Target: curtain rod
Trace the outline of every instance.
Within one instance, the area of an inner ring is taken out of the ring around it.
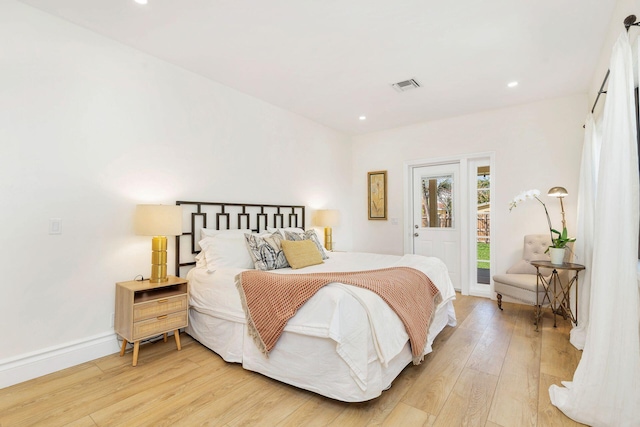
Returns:
[[[608,79],[610,72],[609,68],[607,71],[592,108],[591,113],[594,112],[598,102],[601,94],[605,94],[608,93],[604,89]],[[640,26],[640,22],[636,22],[636,15],[628,15],[623,22],[626,30],[628,33],[630,26]]]

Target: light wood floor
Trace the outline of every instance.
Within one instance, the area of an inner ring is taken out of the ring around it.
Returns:
[[[447,327],[434,343],[434,350],[420,366],[409,365],[382,396],[370,402],[355,404],[339,402],[288,386],[225,362],[219,357],[186,335],[182,338],[183,350],[177,353],[173,340],[141,346],[138,367],[131,367],[131,352],[121,358],[116,354],[0,390],[0,426],[66,425],[79,426],[124,425],[128,426],[201,425],[239,426],[244,425],[277,426],[360,426],[373,425],[396,426],[554,426],[577,425],[549,403],[548,387],[563,380],[571,380],[581,354],[568,343],[569,323],[559,317],[558,328],[554,330],[552,315],[546,312],[540,332],[534,332],[533,307],[505,303],[503,312],[498,311],[494,301],[458,295],[455,305],[458,318],[458,327]]]

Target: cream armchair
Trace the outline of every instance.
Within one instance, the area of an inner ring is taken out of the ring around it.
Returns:
[[[503,295],[513,298],[527,304],[536,305],[536,302],[541,303],[545,295],[545,289],[541,285],[537,291],[538,295],[538,299],[536,300],[536,285],[537,281],[536,268],[530,264],[530,261],[543,260],[549,261],[550,257],[545,252],[552,242],[549,234],[544,235],[526,235],[524,239],[523,258],[507,270],[506,274],[493,275],[494,289],[497,295],[497,302],[498,306],[502,311],[502,299]],[[546,276],[551,276],[551,270],[540,272]]]

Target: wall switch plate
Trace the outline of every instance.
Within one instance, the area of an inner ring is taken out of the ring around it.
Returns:
[[[112,327],[113,328],[115,324],[115,313],[111,313],[110,318],[110,327]]]
[[[62,234],[62,228],[61,230],[62,225],[61,220],[60,218],[50,218],[49,221],[49,234],[51,235],[55,235]]]

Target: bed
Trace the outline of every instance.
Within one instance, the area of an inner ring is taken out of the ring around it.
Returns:
[[[340,283],[331,283],[319,289],[289,320],[276,344],[266,357],[249,335],[247,319],[236,283],[239,274],[253,268],[255,260],[246,248],[245,235],[270,236],[274,233],[313,236],[313,230],[304,231],[305,211],[304,206],[193,202],[179,202],[183,207],[185,233],[176,238],[176,275],[184,277],[185,271],[190,287],[189,325],[186,332],[228,362],[241,364],[245,368],[285,383],[345,402],[360,402],[378,397],[414,358],[404,325],[394,311],[376,294],[368,290]],[[414,255],[395,256],[378,254],[326,252],[322,263],[295,270],[288,267],[269,271],[280,275],[310,273],[360,271],[399,267],[410,267],[427,275],[440,292],[441,301],[435,307],[422,355],[431,352],[433,340],[447,325],[454,326],[456,322],[452,301],[455,294],[445,266],[441,260]]]

